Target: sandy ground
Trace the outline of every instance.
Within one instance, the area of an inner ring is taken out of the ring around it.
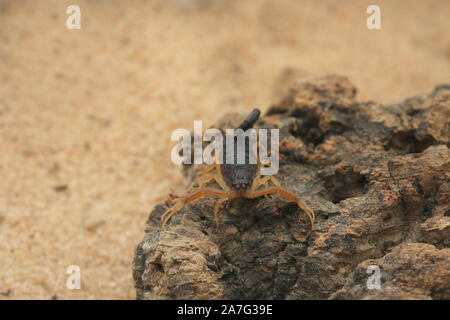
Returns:
[[[194,119],[202,119],[206,127],[226,111],[246,111],[257,106],[264,110],[279,98],[285,86],[295,77],[323,76],[329,73],[346,74],[359,87],[359,100],[374,100],[387,103],[430,90],[437,84],[450,81],[450,1],[288,1],[222,0],[174,1],[52,1],[35,1],[0,1],[0,298],[11,299],[111,299],[131,299],[135,297],[131,272],[131,264],[135,247],[143,236],[144,221],[153,206],[164,199],[172,186],[179,194],[184,188],[180,171],[170,160],[170,133],[177,127],[192,129]],[[382,31],[369,31],[365,25],[367,5],[381,2]],[[82,30],[67,30],[66,25],[66,6],[77,3],[81,8]],[[82,282],[80,291],[66,289],[66,268],[77,264],[81,269]]]

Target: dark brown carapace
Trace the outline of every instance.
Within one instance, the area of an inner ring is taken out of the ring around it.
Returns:
[[[223,203],[228,200],[238,198],[246,198],[251,199],[275,193],[289,200],[295,201],[300,208],[309,216],[313,230],[315,217],[314,212],[294,193],[280,186],[279,182],[275,177],[270,175],[262,176],[260,172],[261,164],[258,159],[257,164],[250,164],[249,157],[250,148],[246,148],[250,145],[246,142],[245,164],[237,164],[237,160],[231,164],[227,164],[223,160],[221,164],[217,163],[208,166],[205,171],[205,176],[200,179],[199,186],[181,198],[161,216],[161,230],[170,218],[187,204],[205,195],[215,195],[219,197],[214,209],[214,213],[216,225],[218,226],[218,213]],[[253,127],[259,117],[260,113],[259,109],[254,109],[238,128],[245,131]],[[205,183],[216,182],[221,188],[205,187]],[[226,149],[224,145],[223,157],[226,158]],[[234,152],[235,161],[238,153]],[[273,185],[269,186],[270,181]]]

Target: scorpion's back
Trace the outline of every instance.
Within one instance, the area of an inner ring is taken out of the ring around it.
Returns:
[[[250,164],[251,160],[256,160],[257,154],[257,150],[256,145],[252,145],[250,142],[251,140],[249,136],[244,135],[245,155],[243,164],[238,164],[238,153],[240,149],[238,146],[238,135],[235,134],[233,143],[234,149],[233,156],[229,151],[227,155],[226,141],[224,142],[223,153],[223,163],[221,166],[221,173],[227,185],[239,192],[243,192],[249,188],[252,184],[258,171],[258,164]],[[255,108],[237,129],[242,129],[244,133],[254,125],[258,119],[261,111]]]

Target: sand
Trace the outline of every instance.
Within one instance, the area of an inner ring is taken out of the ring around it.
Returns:
[[[366,8],[375,1],[309,1],[268,0],[128,1],[43,1],[0,1],[0,299],[133,299],[135,295],[131,273],[131,265],[135,247],[143,237],[145,220],[154,205],[164,200],[171,190],[181,194],[185,188],[180,169],[170,161],[171,131],[179,127],[192,129],[194,120],[203,120],[205,128],[224,113],[234,111],[247,112],[255,106],[264,110],[280,98],[289,82],[298,77],[312,77],[335,73],[346,74],[359,89],[358,100],[372,100],[388,103],[432,90],[435,85],[449,81],[450,69],[450,1],[381,1],[382,30],[371,31],[366,28]],[[66,7],[71,4],[80,5],[82,15],[81,30],[67,30],[66,25]],[[81,270],[81,290],[70,290],[66,287],[67,267],[77,264]]]

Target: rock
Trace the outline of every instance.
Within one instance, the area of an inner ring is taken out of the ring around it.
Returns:
[[[395,247],[392,251],[381,258],[372,260],[367,260],[358,265],[352,277],[343,288],[333,295],[333,298],[372,299],[446,299],[450,298],[450,249],[446,248],[441,250],[432,245],[424,243],[407,243],[405,242]],[[380,267],[381,283],[379,290],[375,289],[368,290],[366,285],[367,277],[367,268],[371,265],[375,265]]]
[[[441,85],[428,95],[414,97],[387,106],[372,102],[355,101],[356,88],[344,77],[334,75],[323,78],[298,81],[293,85],[284,99],[272,106],[255,126],[261,128],[278,128],[280,132],[280,169],[277,177],[282,185],[299,195],[316,212],[316,228],[312,232],[307,216],[293,203],[274,196],[249,200],[237,199],[229,202],[219,214],[220,227],[216,229],[213,213],[215,197],[207,196],[189,204],[173,216],[163,231],[159,231],[161,214],[173,203],[173,198],[155,207],[146,223],[146,234],[136,251],[133,274],[138,299],[434,299],[450,299],[450,255],[449,251],[450,209],[450,140],[450,85]],[[379,266],[382,288],[369,290],[366,284],[368,277],[367,268],[372,265]],[[219,120],[215,126],[224,129],[237,125],[247,114],[230,114]],[[195,166],[185,166],[184,172],[195,184],[199,171]]]

